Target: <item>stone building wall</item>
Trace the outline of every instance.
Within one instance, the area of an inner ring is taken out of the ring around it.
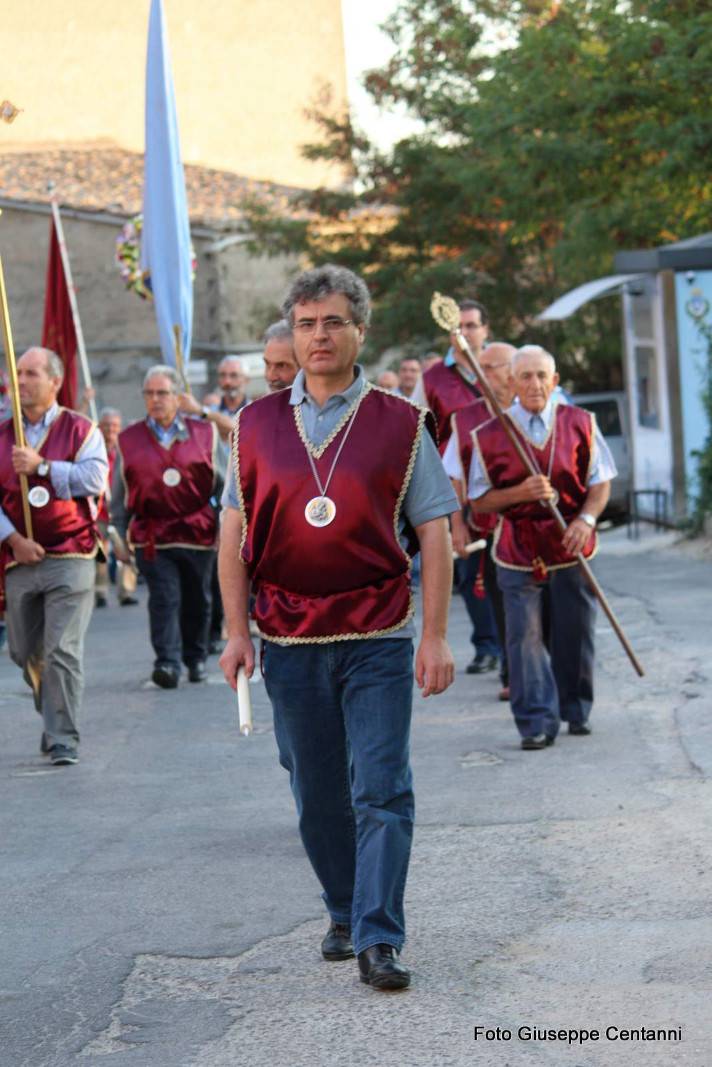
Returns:
[[[141,414],[140,382],[145,369],[161,360],[153,305],[125,289],[114,261],[115,241],[124,220],[117,217],[83,215],[77,218],[69,214],[62,215],[86,346],[99,406],[117,406],[130,418]],[[283,257],[271,259],[250,257],[242,243],[208,229],[197,229],[192,235],[198,263],[196,272],[192,356],[210,362],[210,385],[215,381],[215,365],[226,351],[258,350],[262,333],[273,318],[290,279],[299,268],[296,258]],[[48,211],[5,206],[0,217],[0,246],[6,282],[15,350],[17,354],[41,340],[50,218]]]

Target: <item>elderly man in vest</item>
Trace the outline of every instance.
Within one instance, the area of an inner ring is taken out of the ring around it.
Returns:
[[[554,743],[562,720],[568,723],[568,734],[587,737],[591,732],[589,718],[593,701],[595,598],[574,556],[592,557],[597,547],[596,524],[609,498],[610,480],[617,474],[613,459],[591,413],[570,404],[554,404],[552,396],[559,379],[553,357],[539,346],[525,346],[515,353],[512,368],[518,401],[506,413],[539,474],[529,475],[497,418],[476,429],[469,478],[469,495],[476,512],[500,512],[492,550],[505,605],[511,706],[524,750],[538,750]],[[551,599],[550,656],[546,649],[542,629],[541,596],[547,584]],[[563,535],[544,501],[554,499],[568,525]]]
[[[169,366],[158,365],[148,369],[142,389],[148,417],[125,428],[118,438],[119,458],[116,463],[111,511],[113,523],[135,551],[137,567],[148,585],[150,634],[155,657],[152,681],[161,688],[172,689],[178,685],[182,663],[187,667],[189,682],[205,681],[211,600],[210,587],[217,529],[213,498],[216,476],[217,428],[206,418],[182,417],[179,411],[180,383],[177,372]]]
[[[11,657],[23,670],[26,681],[32,686],[37,710],[42,714],[44,727],[39,748],[58,766],[78,763],[79,728],[78,721],[83,689],[83,642],[93,607],[95,564],[98,540],[94,499],[104,491],[108,472],[106,449],[100,432],[84,415],[58,407],[57,395],[63,381],[63,366],[57,354],[35,346],[24,353],[16,366],[26,445],[16,445],[12,420],[0,424],[0,537],[5,578],[8,639]],[[31,537],[25,527],[19,474],[28,477]]]
[[[304,847],[321,885],[331,924],[321,947],[325,960],[345,960],[357,955],[361,980],[377,989],[402,989],[410,983],[410,973],[398,958],[405,935],[403,899],[415,813],[408,753],[413,679],[411,556],[420,547],[423,567],[423,633],[415,660],[415,677],[425,696],[443,691],[452,681],[453,663],[445,638],[452,562],[447,517],[458,506],[432,439],[429,413],[368,383],[356,361],[370,318],[369,293],[363,281],[347,269],[327,265],[301,275],[289,290],[282,312],[294,328],[295,349],[301,369],[291,388],[260,399],[240,412],[234,433],[232,478],[226,487],[219,570],[230,637],[220,663],[232,687],[240,664],[252,674],[255,653],[249,636],[247,610],[250,582],[255,596],[255,617],[262,637],[265,683],[272,706],[281,765],[289,771]]]

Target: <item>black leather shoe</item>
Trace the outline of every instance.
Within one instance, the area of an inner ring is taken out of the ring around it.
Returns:
[[[377,944],[366,949],[358,954],[358,963],[361,982],[369,985],[378,990],[400,990],[408,987],[410,983],[410,973],[408,969],[398,962],[398,953],[393,946],[386,944]]]
[[[466,673],[471,674],[477,674],[484,673],[498,669],[499,663],[497,656],[483,654],[477,654],[472,661],[466,668]]]
[[[529,737],[522,738],[521,743],[522,750],[537,750],[552,746],[555,742],[555,737],[542,733]]]
[[[207,678],[207,670],[204,662],[200,661],[189,666],[188,671],[189,682],[196,683],[204,682]]]
[[[131,606],[138,605],[139,601],[136,597],[129,595],[122,597],[119,602],[120,606]]]
[[[332,921],[326,934],[321,944],[321,950],[323,958],[328,961],[339,961],[352,959],[355,955],[351,938],[351,927],[347,924],[343,924]]]
[[[152,681],[158,686],[165,689],[173,689],[177,687],[178,683],[178,672],[174,667],[168,666],[157,666],[152,673]]]
[[[587,736],[591,734],[592,730],[590,726],[586,724],[576,724],[570,723],[568,727],[568,734],[576,736]]]

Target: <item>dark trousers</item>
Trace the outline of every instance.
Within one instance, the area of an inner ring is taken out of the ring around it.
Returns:
[[[265,642],[264,663],[265,685],[273,707],[275,731],[282,766],[288,770],[299,819],[299,828],[305,850],[324,891],[323,898],[332,919],[351,925],[355,952],[383,942],[400,950],[405,936],[403,899],[413,834],[414,808],[409,752],[413,673],[413,643],[406,639],[369,639],[289,646]]]
[[[500,678],[503,686],[507,686],[509,678],[508,664],[506,648],[506,626],[504,602],[502,592],[497,581],[497,568],[491,554],[493,538],[491,534],[487,539],[487,547],[483,550],[485,554],[485,562],[484,577],[485,587],[490,601],[495,621],[500,650]]]
[[[213,550],[176,547],[157,549],[153,561],[146,560],[144,549],[136,549],[136,564],[147,584],[150,636],[155,655],[155,666],[170,666],[180,671],[181,662],[190,667],[206,659],[208,650],[208,635],[211,607],[211,580],[215,554]]]
[[[500,649],[495,618],[490,597],[486,595],[482,598],[475,596],[474,585],[480,570],[482,556],[486,549],[472,553],[468,558],[457,560],[458,588],[463,598],[472,626],[471,641],[478,655],[500,656]]]
[[[211,641],[218,642],[222,639],[222,630],[224,614],[218,577],[217,554],[215,554],[214,564],[212,569],[211,584],[211,615],[209,632]]]
[[[551,571],[546,583],[535,583],[531,572],[498,567],[497,573],[505,604],[510,683],[510,702],[519,732],[524,738],[544,732],[555,737],[561,720],[578,725],[587,723],[593,700],[594,641],[596,603],[595,598],[580,568],[576,566]],[[542,615],[542,598],[547,585],[550,599],[550,653],[545,645]]]

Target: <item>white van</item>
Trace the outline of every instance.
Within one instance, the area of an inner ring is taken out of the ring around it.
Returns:
[[[596,416],[598,426],[611,450],[619,475],[611,482],[611,497],[605,513],[622,517],[628,514],[628,493],[632,487],[631,478],[631,453],[625,392],[612,392],[585,393],[577,394],[570,397],[571,403],[590,411]]]

